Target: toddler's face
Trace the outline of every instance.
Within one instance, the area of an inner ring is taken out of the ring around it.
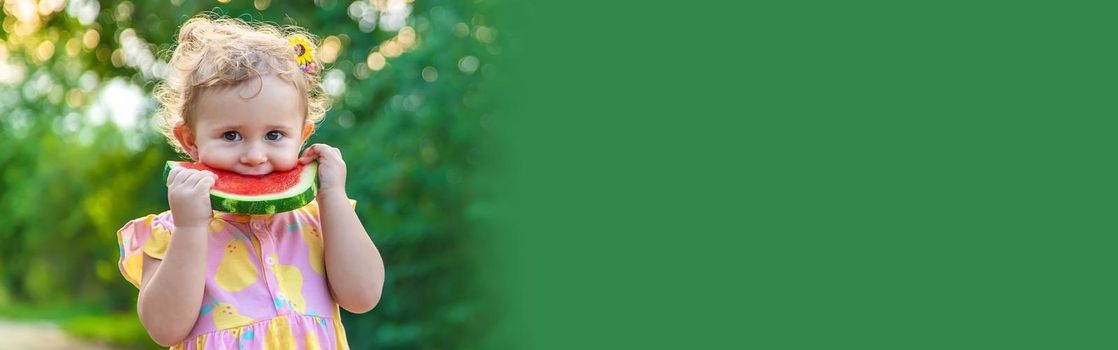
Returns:
[[[293,85],[273,75],[267,75],[258,80],[251,80],[234,87],[203,90],[197,99],[192,119],[193,127],[176,129],[176,135],[186,150],[195,160],[214,168],[235,172],[244,175],[262,175],[277,171],[285,171],[294,168],[297,164],[299,150],[313,128],[313,124],[305,122],[300,102],[302,97]],[[259,88],[259,94],[253,95]]]

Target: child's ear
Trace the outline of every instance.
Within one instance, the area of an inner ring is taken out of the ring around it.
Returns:
[[[195,162],[199,160],[197,148],[195,141],[195,136],[190,129],[183,123],[179,123],[172,129],[177,140],[183,149]]]
[[[315,129],[315,124],[309,120],[305,122],[305,127],[304,125],[302,136],[302,140],[301,144],[305,144],[308,139]]]

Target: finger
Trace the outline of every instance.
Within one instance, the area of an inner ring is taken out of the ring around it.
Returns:
[[[200,171],[192,169],[183,169],[176,178],[175,184],[181,186],[188,183],[189,179],[196,174],[200,172]]]
[[[197,182],[193,187],[193,190],[198,191],[203,191],[207,192],[215,185],[217,176],[207,171],[204,172],[202,172],[203,175]]]
[[[322,165],[334,162],[335,156],[333,151],[327,146],[323,146],[317,149],[317,153],[318,151],[317,157],[317,161]]]
[[[306,164],[312,161],[320,156],[320,152],[319,147],[320,149],[321,144],[314,144],[305,150],[303,155],[299,160],[301,164]]]
[[[202,179],[209,177],[208,172],[201,171],[197,171],[193,173],[182,182],[185,187],[196,187],[198,182]]]
[[[340,162],[342,161],[342,155],[340,149],[333,147],[328,147],[330,156],[331,159],[336,160]]]
[[[175,177],[173,182],[168,186],[177,187],[182,186],[190,177],[192,175],[198,171],[191,169],[178,169],[180,170]]]
[[[175,168],[171,169],[168,175],[167,182],[167,186],[169,187],[174,183],[176,178],[181,171],[181,168]]]
[[[313,145],[303,151],[302,155],[300,156],[299,161],[302,164],[306,164],[307,160],[311,155],[313,151]]]
[[[206,180],[208,180],[215,184],[218,177],[215,173],[208,170],[203,170],[198,173],[200,173],[202,177],[199,181]]]

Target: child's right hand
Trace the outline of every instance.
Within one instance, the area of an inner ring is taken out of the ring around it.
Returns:
[[[208,171],[183,168],[174,168],[168,175],[168,201],[176,227],[206,227],[210,222],[213,216],[209,193],[217,178],[216,174]]]

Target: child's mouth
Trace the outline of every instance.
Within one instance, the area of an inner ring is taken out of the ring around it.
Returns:
[[[256,170],[252,170],[250,171],[238,171],[237,174],[247,176],[262,176],[267,175],[271,173],[271,171]]]

